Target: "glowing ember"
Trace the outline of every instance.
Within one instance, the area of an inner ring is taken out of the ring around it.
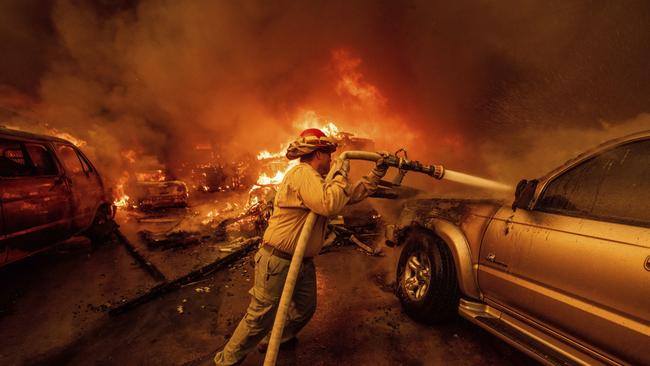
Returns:
[[[201,222],[203,225],[207,225],[213,222],[220,214],[221,213],[217,210],[216,209],[209,211],[206,216]]]

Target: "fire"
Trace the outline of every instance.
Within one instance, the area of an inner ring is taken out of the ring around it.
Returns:
[[[136,175],[138,181],[147,182],[163,182],[167,180],[167,177],[163,170],[159,169],[154,171],[137,173]]]
[[[257,155],[257,159],[260,160],[272,159],[274,158],[283,157],[282,152],[274,153],[272,153],[267,150],[263,150]]]
[[[277,171],[274,177],[270,177],[264,173],[263,173],[259,176],[257,181],[256,184],[258,185],[262,185],[279,184],[282,180],[284,177],[285,173],[280,171]]]
[[[340,129],[332,122],[325,122],[317,115],[315,111],[306,111],[294,124],[295,129],[301,131],[307,128],[318,128],[327,135],[336,139],[340,134]],[[255,189],[261,186],[276,185],[280,184],[288,171],[299,163],[298,159],[290,161],[282,160],[282,163],[276,161],[272,163],[276,165],[275,172],[271,174],[261,173],[258,178],[255,185],[251,188],[251,192]],[[283,144],[280,151],[272,153],[267,150],[261,151],[257,156],[257,160],[267,160],[284,158],[286,150],[292,140],[289,140],[287,143]],[[280,166],[277,168],[278,162]]]
[[[339,129],[334,123],[330,122],[320,128],[327,135],[335,138],[340,134],[340,130]]]
[[[124,207],[128,206],[130,198],[128,195],[124,194],[122,196],[114,201],[114,205],[117,207]]]
[[[86,141],[75,137],[69,133],[61,131],[55,128],[50,128],[48,131],[51,135],[67,140],[73,143],[74,145],[78,147],[82,147],[88,143]]]
[[[297,160],[293,160],[288,163],[286,168],[280,171],[276,171],[275,176],[270,176],[263,172],[258,178],[256,183],[258,186],[271,185],[277,185],[281,183],[284,178],[285,174],[293,167],[298,164]]]
[[[130,197],[124,193],[124,187],[127,182],[129,178],[129,174],[128,171],[124,171],[122,175],[118,180],[115,186],[114,191],[114,197],[116,197],[113,203],[116,207],[127,207],[129,204]]]
[[[213,222],[220,214],[221,213],[217,210],[216,209],[209,211],[205,217],[201,222],[203,225],[207,225]]]

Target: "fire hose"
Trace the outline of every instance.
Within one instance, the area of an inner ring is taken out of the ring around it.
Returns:
[[[276,314],[266,355],[263,366],[275,366],[284,328],[293,293],[304,255],[307,243],[312,233],[317,215],[312,211],[308,215],[299,237],[297,245],[294,251]],[[364,151],[345,151],[338,158],[342,160],[362,160],[376,162],[382,158],[386,165],[396,168],[400,171],[391,185],[400,185],[407,171],[413,171],[422,173],[441,180],[445,174],[445,169],[440,165],[424,165],[417,161],[408,160],[405,150],[401,150],[394,154],[377,153]],[[331,180],[336,172],[333,168],[325,179]],[[402,152],[402,157],[398,154]]]

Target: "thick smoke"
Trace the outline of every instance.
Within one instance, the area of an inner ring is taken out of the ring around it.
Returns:
[[[190,158],[195,144],[215,144],[226,158],[237,159],[241,154],[276,148],[297,132],[293,124],[309,111],[348,130],[376,139],[380,148],[389,150],[407,146],[414,158],[513,182],[524,176],[536,176],[571,157],[579,149],[632,130],[646,128],[650,102],[647,62],[649,54],[650,3],[644,1],[616,2],[566,1],[549,2],[491,1],[322,2],[306,1],[80,1],[66,0],[52,1],[3,1],[0,14],[2,107],[26,118],[7,117],[0,123],[35,130],[53,127],[87,141],[85,148],[112,175],[130,167],[124,151],[133,150],[143,165],[165,165],[173,169]]]

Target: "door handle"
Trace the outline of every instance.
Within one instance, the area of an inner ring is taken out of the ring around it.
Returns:
[[[56,187],[65,183],[71,184],[71,180],[65,176],[63,175],[59,176],[58,176],[54,179],[53,184],[50,190],[54,190]]]
[[[506,263],[500,262],[496,260],[496,254],[494,253],[488,253],[487,257],[486,255],[486,260],[488,261],[496,264],[507,268],[508,266]]]

